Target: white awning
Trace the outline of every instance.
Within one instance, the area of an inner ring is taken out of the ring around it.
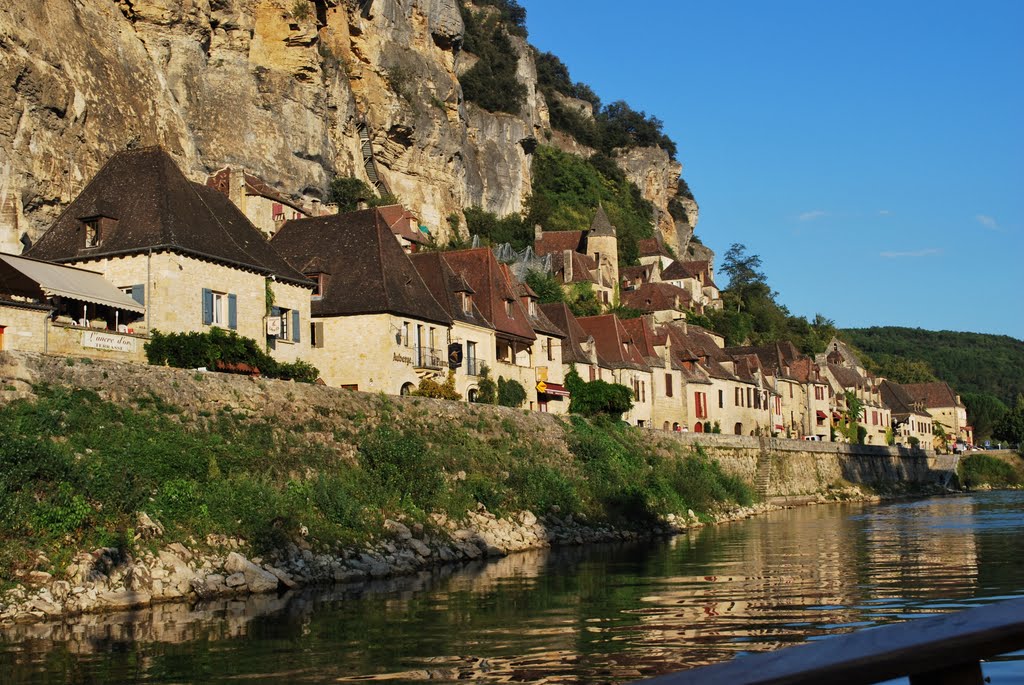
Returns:
[[[144,313],[146,309],[131,297],[112,285],[100,273],[0,253],[0,263],[13,269],[36,284],[46,296],[58,296],[112,307],[122,310]]]

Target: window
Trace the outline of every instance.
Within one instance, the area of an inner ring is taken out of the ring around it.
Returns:
[[[144,306],[145,304],[144,291],[146,287],[142,284],[119,288],[122,292],[135,300],[139,304]]]
[[[324,326],[323,322],[310,322],[310,335],[311,347],[316,348],[324,348]]]
[[[514,318],[514,301],[510,300],[506,300],[505,305],[506,315],[510,318]]]
[[[237,329],[237,298],[236,294],[217,292],[210,289],[202,289],[202,307],[203,321],[204,325],[225,326],[233,330]]]
[[[280,320],[278,336],[276,336],[277,340],[282,340],[294,342],[300,342],[300,318],[298,310],[273,307],[270,315]]]
[[[746,404],[745,406],[749,407],[753,406],[752,388],[746,388]]]
[[[642,402],[646,402],[646,382],[644,381],[640,381],[641,393],[641,400]]]
[[[696,417],[701,419],[709,417],[708,416],[706,393],[700,392],[695,392],[695,411]]]
[[[789,395],[791,399],[794,397],[794,392],[793,385],[791,384],[789,384]]]
[[[83,221],[84,227],[84,247],[89,248],[97,247],[101,244],[100,218],[92,218]]]
[[[536,316],[537,312],[536,307],[536,303],[533,299],[528,299],[528,311],[530,316]]]
[[[316,274],[307,274],[305,277],[314,282],[315,286],[311,295],[313,299],[323,298],[324,275],[321,272]]]
[[[464,314],[468,316],[472,316],[472,295],[466,292],[462,292],[461,295],[462,309]]]
[[[553,347],[553,343],[551,338],[546,338],[546,343],[547,361],[554,361]]]
[[[589,366],[589,380],[592,381],[596,380],[596,371],[594,367],[593,366]]]
[[[735,391],[734,406],[742,406],[742,391],[740,388],[736,388]]]
[[[672,376],[670,373],[666,373],[665,378],[665,393],[666,397],[673,397],[673,389]]]
[[[467,341],[466,346],[466,373],[469,375],[479,375],[479,364],[476,351],[477,343],[473,341]]]
[[[718,393],[719,399],[719,408],[724,408],[724,390],[719,389]]]

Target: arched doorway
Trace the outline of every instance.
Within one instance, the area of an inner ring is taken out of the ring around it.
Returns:
[[[470,388],[467,393],[467,398],[468,402],[473,403],[479,402],[478,401],[479,392],[477,388]]]
[[[667,431],[666,432],[670,430],[670,425],[668,421],[665,421],[663,424],[663,431]]]
[[[415,385],[410,382],[408,382],[401,386],[400,395],[405,396],[409,396],[415,389]]]
[[[734,434],[737,435],[743,435],[743,428],[742,423],[738,422],[737,422],[734,427]]]
[[[704,432],[703,425],[701,422],[697,422],[694,427],[694,432],[697,433],[702,433]]]

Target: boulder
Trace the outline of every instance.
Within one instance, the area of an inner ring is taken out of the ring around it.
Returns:
[[[277,590],[279,582],[277,577],[236,552],[232,552],[228,556],[225,563],[225,571],[232,575],[240,573],[244,576],[245,582],[252,593],[265,593]]]

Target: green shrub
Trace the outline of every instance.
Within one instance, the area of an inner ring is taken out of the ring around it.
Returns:
[[[262,350],[255,340],[241,336],[234,332],[215,327],[204,333],[196,332],[165,334],[155,329],[145,347],[148,363],[155,365],[167,365],[179,368],[206,368],[215,371],[218,360],[227,364],[244,364],[257,369],[264,377],[312,383],[319,377],[319,370],[309,363],[299,360],[290,363],[278,361]]]
[[[497,385],[490,377],[490,369],[485,363],[481,366],[479,382],[477,383],[478,391],[476,402],[483,404],[493,404],[497,403]]]
[[[486,12],[473,12],[460,2],[460,8],[464,24],[463,48],[477,57],[479,61],[459,78],[465,99],[491,112],[519,113],[525,103],[527,88],[517,77],[518,55],[507,33],[509,25],[502,21],[502,13],[494,16]]]
[[[514,379],[506,381],[503,377],[499,377],[497,385],[497,400],[499,405],[508,407],[517,408],[523,405],[527,397],[526,392],[522,385]]]
[[[454,370],[449,370],[446,380],[442,383],[427,377],[421,379],[417,389],[410,394],[417,396],[457,401],[462,399],[461,395],[455,390],[455,375]]]
[[[383,424],[365,436],[359,444],[358,453],[360,463],[380,490],[387,506],[398,508],[413,507],[422,511],[431,511],[438,499],[444,483],[443,478],[422,437],[409,431],[401,432]]]
[[[588,382],[583,381],[573,367],[565,379],[565,384],[570,393],[570,413],[591,417],[601,415],[609,418],[614,421],[620,421],[623,414],[629,411],[633,405],[633,392],[627,387],[620,384],[609,383],[600,379]]]
[[[328,193],[328,202],[337,204],[340,214],[358,210],[360,202],[365,202],[368,207],[386,206],[400,203],[399,199],[393,195],[386,193],[380,196],[363,181],[354,177],[335,177],[331,182]]]
[[[975,487],[985,484],[996,487],[1018,486],[1022,484],[1021,472],[1020,468],[1016,469],[1010,464],[996,457],[985,454],[973,454],[961,460],[958,469],[961,482],[965,487]]]

